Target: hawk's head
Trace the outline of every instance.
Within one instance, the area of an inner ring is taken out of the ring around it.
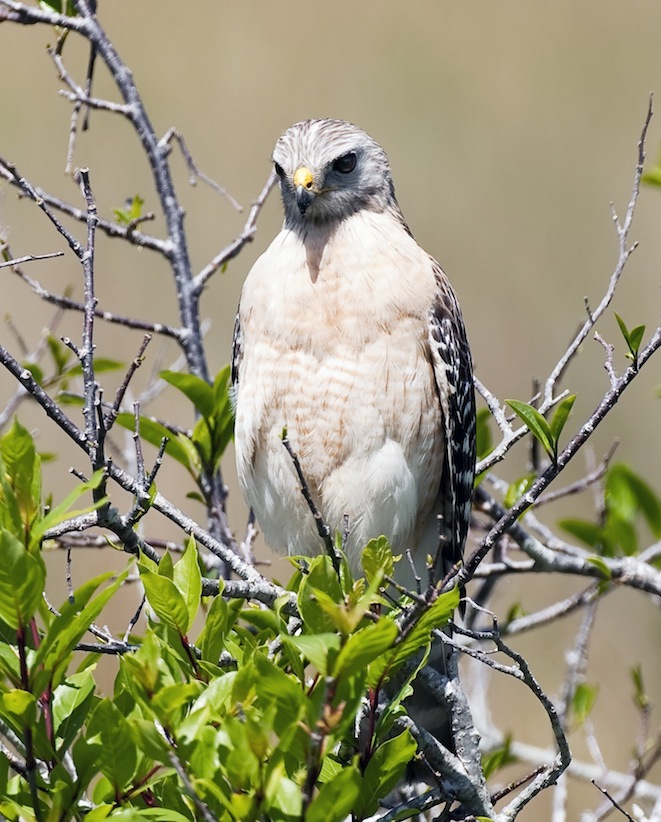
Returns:
[[[384,150],[368,135],[358,127],[345,121],[332,119],[316,119],[299,122],[288,129],[277,141],[273,154],[274,167],[279,177],[287,224],[291,226],[340,220],[362,209],[382,211],[393,206],[397,209],[389,163]]]

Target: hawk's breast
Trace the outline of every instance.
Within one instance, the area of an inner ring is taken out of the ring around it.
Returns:
[[[290,553],[316,553],[320,542],[280,436],[285,426],[311,491],[327,524],[342,531],[346,514],[351,532],[349,552],[385,532],[398,551],[412,546],[420,520],[429,516],[438,491],[443,455],[441,414],[429,351],[427,318],[435,284],[429,260],[405,231],[393,238],[392,227],[379,226],[378,215],[354,215],[332,236],[302,239],[284,230],[254,267],[245,283],[240,319],[244,342],[237,400],[236,442],[239,479],[268,541],[275,549]]]

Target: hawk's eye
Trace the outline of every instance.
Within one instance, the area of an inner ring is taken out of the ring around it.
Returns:
[[[356,152],[350,152],[335,160],[332,165],[333,170],[345,174],[349,173],[354,170],[357,160]]]
[[[282,167],[279,163],[275,162],[274,164],[274,168],[277,175],[282,179],[285,175],[284,169]]]

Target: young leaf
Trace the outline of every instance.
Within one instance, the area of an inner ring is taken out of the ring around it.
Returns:
[[[640,347],[645,330],[645,325],[636,325],[633,329],[629,330],[620,316],[615,312],[615,316],[621,332],[629,349],[628,357],[636,364]]]
[[[380,582],[384,575],[388,576],[392,576],[394,571],[394,560],[388,539],[384,535],[380,537],[370,540],[363,551],[361,559],[363,568],[369,585],[374,581],[377,577]]]
[[[157,617],[164,623],[175,629],[181,636],[185,636],[189,627],[189,614],[186,601],[172,580],[148,570],[140,563],[140,577],[145,589],[147,600]]]
[[[518,416],[525,424],[535,437],[542,445],[550,458],[555,461],[557,451],[557,444],[550,427],[547,421],[540,412],[531,405],[520,401],[510,399],[506,401]]]
[[[485,778],[486,780],[497,771],[509,764],[513,763],[517,761],[517,757],[511,753],[511,743],[512,739],[510,735],[507,735],[502,746],[488,754],[482,757],[482,765]]]
[[[561,434],[577,396],[573,394],[564,398],[557,406],[550,423],[550,428],[556,448]]]
[[[193,404],[196,409],[202,416],[208,420],[213,417],[216,401],[214,390],[206,381],[194,375],[166,370],[161,372],[159,376],[165,381],[172,385],[183,393]]]
[[[275,706],[274,727],[275,732],[280,736],[286,732],[287,728],[298,721],[304,709],[305,697],[301,686],[296,683],[294,679],[286,674],[264,656],[256,654],[254,659],[257,675],[255,682],[255,690],[259,700],[261,700],[265,709]]]
[[[598,685],[589,685],[586,683],[579,683],[575,690],[572,701],[572,706],[575,717],[579,725],[582,725],[589,716],[594,706],[598,693],[599,689]]]
[[[342,592],[337,575],[328,556],[317,556],[310,562],[309,571],[302,580],[297,597],[299,611],[304,623],[310,632],[315,633],[337,630],[334,619],[321,607],[317,593],[319,591],[328,596],[335,603],[342,602]]]
[[[124,367],[125,363],[112,359],[99,357],[94,359],[94,369],[96,373],[99,373],[117,370]],[[82,368],[82,364],[76,364],[66,372],[68,376],[81,376],[83,372]]]
[[[602,578],[606,580],[610,580],[612,578],[612,574],[610,569],[605,561],[600,557],[596,556],[592,556],[587,558],[587,562],[591,564],[596,567],[599,571]]]
[[[198,560],[198,554],[194,537],[191,535],[183,555],[174,567],[173,581],[184,599],[188,612],[188,631],[196,616],[200,603],[202,588],[202,580]]]
[[[237,615],[236,610],[232,610],[222,595],[222,589],[220,594],[214,598],[206,616],[205,626],[197,644],[201,649],[202,659],[216,664],[224,647],[225,639],[236,619]]]
[[[123,208],[119,209],[113,209],[115,218],[120,224],[127,225],[138,219],[142,216],[142,208],[145,201],[141,196],[136,194],[133,198],[129,198],[125,203]]]
[[[26,529],[28,530],[39,507],[41,490],[39,481],[34,487],[35,477],[39,480],[41,468],[32,437],[27,429],[14,419],[12,427],[0,440],[0,451],[9,480]],[[35,493],[39,493],[39,497],[35,500]]]
[[[634,686],[634,700],[636,707],[640,710],[648,710],[650,706],[650,700],[646,692],[644,684],[641,665],[640,664],[631,669],[631,675]]]
[[[508,488],[504,498],[504,504],[507,508],[511,508],[526,492],[532,485],[537,477],[533,474],[528,474],[511,483]]]
[[[26,626],[40,605],[46,577],[45,568],[41,556],[30,554],[23,544],[10,532],[4,529],[0,533],[0,618],[14,629]]]
[[[88,481],[82,482],[69,493],[62,502],[55,506],[44,516],[35,523],[30,533],[30,551],[36,551],[46,531],[68,518],[94,510],[104,503],[103,499],[80,510],[72,511],[71,506],[82,495],[98,488],[105,475],[103,469],[98,469]]]

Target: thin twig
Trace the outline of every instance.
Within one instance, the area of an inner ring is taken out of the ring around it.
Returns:
[[[200,171],[193,159],[193,158],[181,133],[172,126],[160,140],[161,147],[169,146],[172,140],[176,140],[189,171],[189,183],[194,186],[199,179],[224,197],[237,212],[242,212],[243,208],[241,206],[224,187],[204,173]]]
[[[246,244],[252,241],[256,232],[257,220],[264,204],[277,179],[277,175],[272,171],[257,199],[252,206],[243,229],[237,238],[211,260],[194,278],[194,286],[197,291],[201,292],[209,278],[219,269],[225,265],[232,259],[237,256]]]
[[[9,267],[15,267],[29,262],[45,260],[65,256],[63,251],[52,252],[52,253],[37,255],[31,254],[6,261],[0,263],[0,268]]]
[[[313,499],[297,455],[294,451],[285,430],[282,436],[282,443],[291,459],[301,487],[301,492],[313,517],[317,531],[324,545],[326,552],[331,559],[335,571],[339,576],[341,563],[340,558],[336,550],[331,534],[329,526],[325,523]]]

